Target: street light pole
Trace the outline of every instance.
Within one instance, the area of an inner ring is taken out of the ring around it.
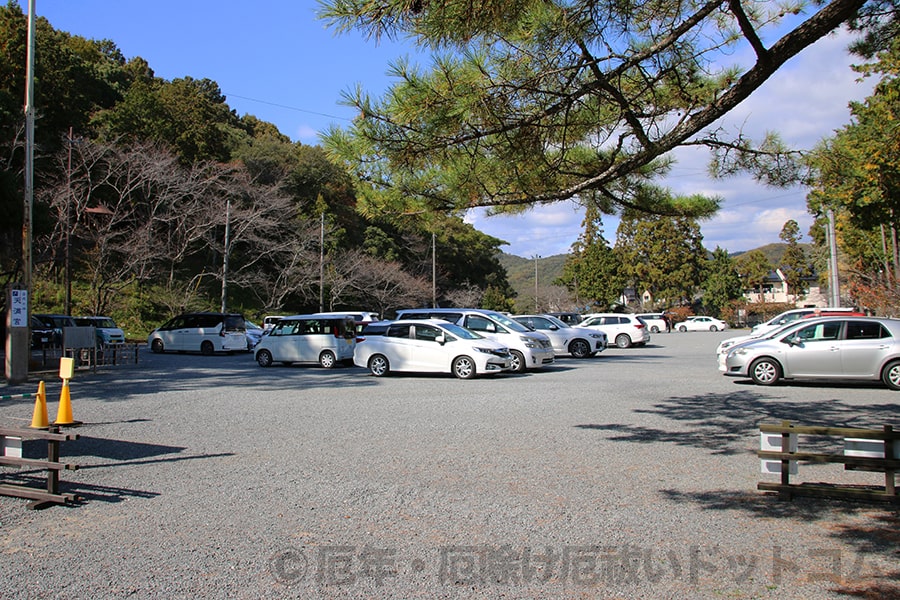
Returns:
[[[534,263],[534,269],[535,267],[534,276],[534,284],[535,288],[534,290],[535,308],[535,312],[539,312],[538,291],[538,260],[541,258],[540,255],[533,255]]]

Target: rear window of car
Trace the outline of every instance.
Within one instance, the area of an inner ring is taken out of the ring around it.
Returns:
[[[846,337],[848,340],[855,339],[879,339],[891,336],[889,333],[881,324],[876,322],[854,321],[849,321],[847,328]]]

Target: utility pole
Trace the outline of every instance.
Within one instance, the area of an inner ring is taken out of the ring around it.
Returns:
[[[538,260],[541,258],[540,255],[533,255],[535,271],[534,272],[534,289],[535,311],[536,313],[540,312],[539,308],[538,293]]]
[[[225,229],[223,267],[221,297],[221,312],[226,313],[227,297],[227,284],[229,257],[230,241],[230,210],[231,202],[229,197],[226,201]]]
[[[5,372],[7,380],[10,384],[19,384],[27,381],[30,355],[30,310],[32,283],[32,250],[34,178],[33,168],[34,158],[34,73],[35,51],[35,0],[28,0],[28,19],[25,106],[24,106],[26,130],[24,202],[22,238],[23,272],[23,282],[19,284],[13,283],[8,286],[6,323],[7,329],[5,352]]]
[[[324,232],[325,228],[324,211],[320,215],[320,248],[319,263],[319,281],[320,285],[319,294],[319,312],[324,312]]]
[[[432,308],[437,308],[436,297],[436,236],[434,232],[432,232]]]
[[[829,268],[830,290],[831,297],[830,304],[833,307],[840,307],[840,296],[837,248],[835,236],[835,222],[833,209],[827,209],[828,226],[826,231],[829,250]]]

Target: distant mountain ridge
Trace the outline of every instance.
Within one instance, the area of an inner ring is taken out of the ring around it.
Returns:
[[[549,286],[562,275],[565,262],[568,255],[562,254],[534,259],[522,257],[501,252],[498,258],[502,266],[506,269],[509,283],[520,297],[533,296],[535,287],[535,266],[537,266],[537,277],[539,287]],[[777,266],[780,262],[787,247],[786,243],[771,243],[758,248],[773,266]],[[812,249],[812,244],[799,244],[809,256]],[[739,251],[729,254],[733,259],[750,251]]]

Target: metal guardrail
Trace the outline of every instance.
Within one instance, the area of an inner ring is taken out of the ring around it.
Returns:
[[[30,371],[53,371],[58,369],[60,357],[69,357],[75,359],[75,369],[92,369],[137,365],[140,357],[140,349],[144,343],[126,343],[77,348],[68,348],[48,346],[32,352],[32,359],[30,365]]]

